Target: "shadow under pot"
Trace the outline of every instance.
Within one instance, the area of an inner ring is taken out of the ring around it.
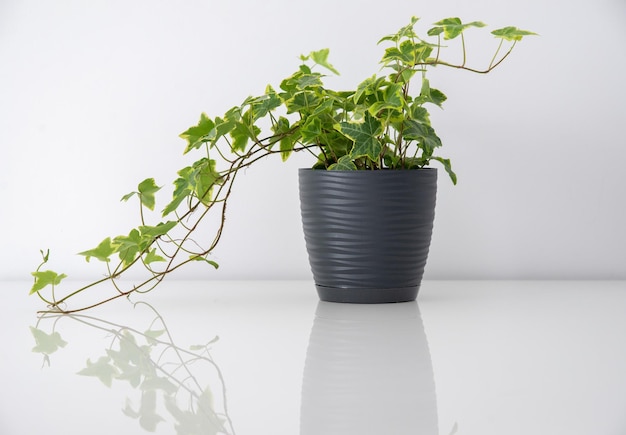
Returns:
[[[299,169],[299,188],[302,220],[307,252],[318,295],[322,301],[352,303],[386,303],[411,301],[416,299],[426,264],[431,240],[435,211],[437,183],[437,168],[407,170],[335,171],[306,169]]]

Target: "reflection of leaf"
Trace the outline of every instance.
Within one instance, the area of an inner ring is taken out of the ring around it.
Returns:
[[[123,338],[119,342],[119,352],[122,357],[139,368],[144,375],[152,375],[154,372],[154,368],[151,362],[150,355],[151,349],[148,345],[140,346],[138,345],[133,335],[126,330],[123,334]]]
[[[207,343],[203,345],[192,345],[188,348],[193,351],[204,350],[208,349],[209,345],[210,345],[219,341],[219,336],[215,336],[214,338]]]
[[[139,419],[140,426],[145,430],[150,432],[154,432],[159,422],[165,421],[164,419],[156,413],[156,408],[157,398],[156,391],[147,391],[142,394],[140,407],[138,411],[135,411],[128,400],[124,409],[122,410],[125,415],[135,419]]]
[[[141,378],[142,374],[138,367],[131,366],[127,366],[115,379],[122,380],[127,380],[132,387],[134,388],[138,387],[141,383]]]
[[[117,351],[109,349],[106,350],[108,356],[110,357],[114,365],[120,372],[116,377],[116,379],[123,380],[127,380],[132,387],[136,388],[141,382],[141,378],[142,374],[140,369],[135,365],[130,364],[127,358],[124,357],[124,355]]]
[[[53,353],[60,348],[64,347],[68,344],[63,340],[58,332],[52,332],[50,335],[38,329],[31,326],[30,329],[34,337],[36,342],[36,346],[31,350],[34,352],[40,353],[48,355]]]
[[[102,383],[108,387],[111,387],[113,378],[116,377],[119,372],[110,362],[110,357],[103,356],[98,359],[95,363],[88,359],[86,367],[77,373],[80,375],[97,377]]]
[[[156,338],[157,338],[162,335],[165,331],[166,330],[147,330],[143,332],[146,337],[147,341],[151,344],[156,344]]]
[[[229,433],[224,426],[225,419],[217,415],[213,409],[213,396],[208,388],[203,390],[197,402],[197,408],[194,412],[187,410],[181,410],[173,396],[165,396],[165,405],[167,409],[177,422],[176,426],[177,434],[182,435],[204,434],[209,435],[214,435],[222,433]]]
[[[146,391],[152,391],[161,390],[165,392],[165,394],[173,394],[177,391],[177,387],[172,383],[165,378],[159,377],[153,376],[155,377],[146,378],[141,384],[141,390]]]
[[[151,363],[150,356],[151,348],[148,346],[139,346],[134,337],[129,331],[124,331],[119,337],[119,350],[107,349],[106,351],[114,366],[118,371],[117,379],[126,380],[134,387],[140,386],[143,377],[149,377],[155,375],[154,367]]]

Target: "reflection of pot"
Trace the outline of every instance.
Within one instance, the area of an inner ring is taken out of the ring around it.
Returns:
[[[301,435],[395,434],[429,435],[438,433],[436,397],[432,364],[418,305],[414,302],[378,305],[359,305],[319,302],[307,352],[303,380],[301,414]]]

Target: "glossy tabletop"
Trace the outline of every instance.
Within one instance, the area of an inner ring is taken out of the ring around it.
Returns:
[[[354,305],[319,302],[312,281],[213,282],[167,282],[151,293],[75,315],[38,318],[35,311],[42,307],[35,296],[27,296],[28,282],[0,282],[0,290],[6,301],[1,317],[2,341],[0,404],[0,435],[62,434],[172,434],[305,435],[359,434],[490,435],[626,435],[626,282],[588,282],[430,281],[423,283],[417,302],[381,305]]]

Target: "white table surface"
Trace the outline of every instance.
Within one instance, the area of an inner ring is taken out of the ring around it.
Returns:
[[[0,282],[0,290],[5,302],[0,319],[2,342],[0,404],[0,435],[142,434],[152,427],[157,434],[224,433],[243,435],[420,434],[497,435],[626,435],[626,282],[577,282],[431,281],[423,283],[417,303],[368,306],[319,302],[311,281],[244,282],[165,282],[156,291],[129,301],[120,300],[74,317],[38,319],[34,311],[42,307],[36,296],[28,296],[29,282]],[[36,343],[34,334],[53,334],[64,347],[33,352]],[[160,333],[155,342],[143,333],[150,330]]]

